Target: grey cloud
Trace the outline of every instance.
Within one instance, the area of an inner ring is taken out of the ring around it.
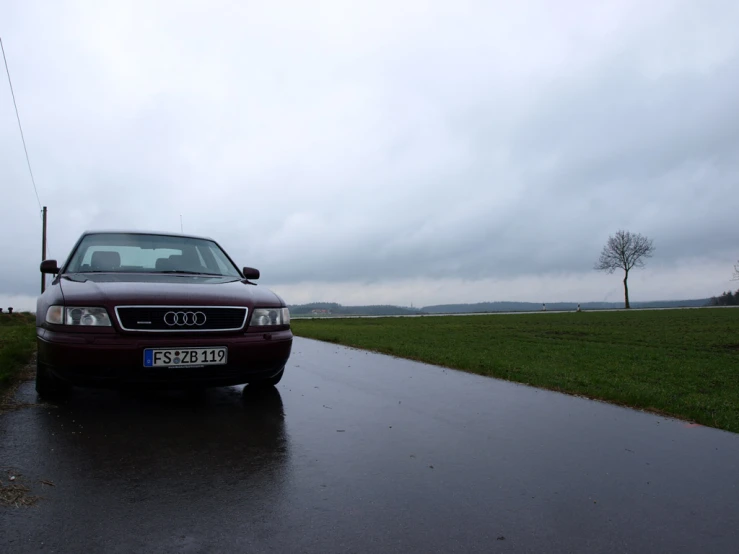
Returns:
[[[50,252],[63,259],[82,229],[126,226],[178,232],[182,213],[186,231],[216,237],[241,264],[259,266],[272,282],[292,286],[303,281],[384,283],[409,279],[550,279],[560,272],[587,274],[608,235],[623,227],[652,236],[658,248],[653,265],[669,269],[698,256],[730,265],[738,255],[732,230],[739,202],[733,190],[739,177],[739,44],[734,35],[739,19],[736,6],[729,1],[708,3],[701,10],[681,1],[629,12],[625,4],[562,3],[537,20],[525,9],[471,2],[447,14],[439,7],[422,11],[414,2],[396,21],[380,4],[358,15],[333,8],[320,15],[301,9],[286,21],[265,5],[254,11],[220,5],[183,10],[128,8],[83,3],[73,10],[14,7],[15,32],[4,36],[43,201],[50,206]],[[8,268],[0,276],[0,292],[33,294],[37,288],[39,216],[25,171],[9,95],[0,85],[1,190],[10,214],[0,221],[0,231],[16,240],[3,251]],[[52,49],[55,38],[64,46],[64,57]]]

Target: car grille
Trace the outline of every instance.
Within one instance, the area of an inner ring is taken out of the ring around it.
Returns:
[[[242,329],[246,320],[247,308],[240,307],[144,306],[128,306],[124,307],[116,307],[116,312],[121,328],[128,331],[163,332],[233,331]]]

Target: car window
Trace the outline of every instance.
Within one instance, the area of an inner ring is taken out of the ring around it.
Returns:
[[[203,257],[201,253],[201,248],[203,247],[200,247],[196,249],[198,257],[199,260],[203,267],[208,267],[208,265]]]
[[[234,277],[240,277],[238,270],[230,261],[221,248],[214,242],[204,239],[174,236],[118,233],[98,233],[85,236],[73,253],[66,268],[66,272],[167,272],[206,273]]]
[[[157,260],[161,258],[169,258],[170,256],[183,254],[181,250],[169,249],[145,250],[140,248],[128,246],[92,246],[87,249],[84,255],[82,262],[82,266],[91,266],[94,252],[103,252],[112,251],[120,254],[120,267],[136,267],[144,269],[155,269]]]
[[[211,247],[210,250],[214,258],[218,268],[220,272],[224,273],[228,271],[228,267],[229,263],[226,259],[221,250],[217,249]]]

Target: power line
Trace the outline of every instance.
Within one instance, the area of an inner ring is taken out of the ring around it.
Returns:
[[[42,210],[42,207],[31,167],[30,159],[28,153],[18,110],[13,88],[9,70],[5,53],[1,37],[0,39],[0,49],[2,52],[3,57],[14,106],[17,119],[21,136],[26,159],[34,190],[40,210]]]

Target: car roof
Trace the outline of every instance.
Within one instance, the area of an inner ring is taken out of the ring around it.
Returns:
[[[166,236],[187,238],[202,239],[216,242],[212,238],[205,236],[187,234],[170,232],[121,229],[108,229],[106,230],[87,230],[82,233],[82,236],[94,234],[130,234],[145,235]]]

